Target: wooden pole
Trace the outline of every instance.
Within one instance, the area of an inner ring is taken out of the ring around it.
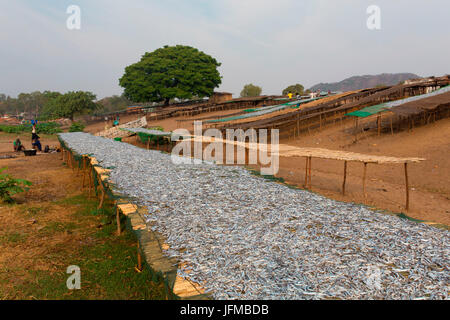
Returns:
[[[138,240],[137,242],[137,256],[138,264],[135,268],[136,271],[140,273],[143,271],[142,264],[142,259],[140,249],[140,244]]]
[[[245,151],[246,155],[245,154],[245,159],[244,163],[248,165],[249,163],[250,165],[249,152],[249,148],[248,143],[245,147]]]
[[[116,212],[117,228],[117,233],[120,237],[121,233],[121,229],[120,216],[120,212],[119,208],[117,204],[117,201],[116,203]]]
[[[363,180],[363,190],[364,198],[365,200],[367,196],[366,191],[366,178],[367,168],[367,164],[365,161],[364,163]]]
[[[83,165],[83,176],[82,189],[83,191],[85,187],[86,175],[86,159],[83,155],[82,159]]]
[[[405,175],[406,191],[406,205],[405,207],[408,212],[409,208],[409,189],[408,172],[407,164],[405,161],[404,166]]]
[[[392,136],[394,134],[393,129],[393,122],[392,115],[390,119],[391,134]]]
[[[101,191],[101,195],[99,204],[97,209],[99,210],[100,209],[104,206],[103,205],[105,198],[105,192],[101,178],[101,176],[97,176],[99,183]]]
[[[305,181],[304,186],[305,190],[307,188],[308,180],[308,169],[309,161],[308,157],[305,157]]]
[[[309,157],[309,170],[308,168],[309,172],[309,190],[313,189],[312,188],[311,181],[311,173],[312,161],[312,157]]]
[[[344,161],[344,175],[342,189],[342,194],[345,196],[346,179],[347,173],[347,161]]]
[[[377,122],[378,136],[380,136],[381,132],[381,114],[379,114],[377,118]]]
[[[89,167],[88,178],[89,190],[88,199],[92,198],[91,197],[92,187],[93,183],[92,178],[92,168]]]

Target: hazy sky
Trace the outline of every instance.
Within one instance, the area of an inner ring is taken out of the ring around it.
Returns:
[[[0,0],[0,92],[14,96],[21,92],[52,90],[64,92],[71,90],[88,90],[97,94],[98,98],[123,92],[118,82],[126,66],[138,61],[144,53],[152,51],[164,45],[191,45],[212,56],[222,63],[220,70],[223,80],[219,91],[228,91],[238,95],[245,84],[250,82],[262,86],[264,94],[278,94],[290,84],[299,83],[309,87],[319,82],[335,82],[353,75],[410,72],[423,76],[446,74],[450,72],[450,27],[448,23],[450,1],[444,0],[192,0]],[[67,30],[67,7],[71,4],[81,7],[81,30]],[[381,30],[372,31],[367,28],[367,7],[374,4],[381,8]]]

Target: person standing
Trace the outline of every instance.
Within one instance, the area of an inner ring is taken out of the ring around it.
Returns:
[[[36,123],[33,120],[32,125],[32,139],[31,137],[32,142],[33,144],[33,142],[36,138],[37,136],[38,138],[37,133]]]

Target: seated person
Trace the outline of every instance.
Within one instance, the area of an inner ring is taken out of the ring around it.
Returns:
[[[22,144],[20,139],[18,137],[13,143],[14,147],[14,151],[17,152],[19,152],[25,150],[25,148]]]
[[[33,148],[33,149],[37,149],[38,151],[42,152],[42,146],[39,139],[40,139],[39,136],[36,135],[35,139],[34,139],[32,144]]]

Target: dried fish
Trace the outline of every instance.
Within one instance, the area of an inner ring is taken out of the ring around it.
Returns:
[[[252,174],[242,167],[226,167],[204,162],[199,164],[173,164],[170,155],[82,133],[60,134],[67,145],[80,154],[93,154],[103,167],[111,167],[111,178],[120,192],[135,199],[136,203],[148,207],[147,223],[150,228],[161,233],[170,247],[165,254],[187,264],[179,273],[195,282],[204,284],[205,289],[217,299],[448,299],[450,274],[449,269],[449,231],[373,211],[362,205],[338,202],[307,191],[293,189]]]

